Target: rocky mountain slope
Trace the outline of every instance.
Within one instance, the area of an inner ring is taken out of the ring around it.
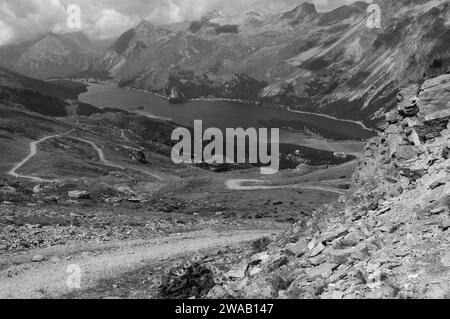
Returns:
[[[89,69],[89,66],[98,64],[98,58],[102,51],[106,47],[104,41],[94,41],[90,39],[81,31],[76,33],[60,34],[50,33],[42,36],[35,40],[13,45],[4,46],[0,48],[0,64],[14,70],[32,77],[45,79],[55,77],[65,77],[83,70]]]
[[[398,97],[397,109],[388,114],[384,132],[369,142],[354,177],[354,188],[351,196],[341,198],[339,202],[316,211],[314,218],[295,226],[292,230],[275,242],[269,245],[266,251],[255,255],[224,274],[223,282],[210,292],[209,297],[287,298],[450,298],[450,217],[449,213],[450,159],[450,116],[449,112],[450,75],[446,74],[426,81],[421,85],[412,85],[402,90]]]

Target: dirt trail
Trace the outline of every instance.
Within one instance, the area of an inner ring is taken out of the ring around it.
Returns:
[[[115,249],[108,251],[102,251],[102,245],[98,245],[97,252],[90,256],[80,255],[68,261],[64,259],[55,263],[50,261],[39,263],[18,265],[11,268],[19,272],[14,277],[8,277],[8,269],[0,271],[0,299],[7,298],[41,298],[47,296],[58,296],[71,292],[66,283],[70,275],[67,271],[69,265],[75,265],[81,268],[81,289],[94,287],[100,279],[115,278],[127,272],[135,270],[154,262],[170,258],[199,253],[212,249],[238,245],[266,236],[277,234],[281,230],[245,230],[220,232],[209,230],[186,233],[145,241],[138,241],[122,242]]]
[[[111,167],[122,170],[125,170],[126,168],[116,164],[106,159],[103,150],[97,146],[94,142],[76,137],[70,136],[68,135],[75,131],[75,129],[73,129],[67,133],[49,136],[48,136],[36,141],[30,142],[30,153],[19,163],[14,166],[7,174],[16,178],[20,178],[29,179],[35,182],[40,183],[48,183],[55,182],[55,180],[49,180],[30,175],[22,175],[17,173],[17,170],[24,166],[24,165],[36,155],[37,151],[37,146],[41,143],[50,139],[64,137],[86,143],[93,147],[97,151],[100,161],[103,165]],[[129,168],[131,169],[148,175],[156,179],[161,182],[165,180],[161,177],[148,171],[134,168]]]
[[[23,175],[16,173],[18,169],[19,169],[35,156],[37,152],[37,145],[41,143],[50,139],[62,137],[67,135],[73,132],[75,130],[72,130],[68,132],[67,133],[49,136],[43,138],[39,140],[31,142],[30,145],[30,153],[20,162],[13,167],[8,173],[8,175],[10,175],[16,178],[20,178],[29,179],[36,182],[40,183],[47,182],[53,182],[50,180],[46,180],[38,177],[27,175]]]
[[[80,141],[88,144],[92,146],[97,152],[100,160],[103,165],[108,166],[119,169],[124,170],[125,168],[116,164],[113,163],[105,158],[105,156],[103,150],[99,148],[96,144],[88,140],[82,139],[77,137],[67,136],[67,138],[68,138]]]
[[[346,192],[337,188],[326,186],[313,185],[303,184],[281,185],[274,186],[266,185],[243,186],[242,184],[247,183],[262,183],[266,182],[262,180],[240,179],[231,179],[226,181],[226,185],[227,189],[232,190],[248,191],[255,190],[259,190],[282,189],[296,189],[315,190],[333,193],[342,194],[340,195],[346,194]]]
[[[296,189],[315,190],[328,192],[343,195],[348,193],[341,189],[332,186],[322,185],[319,183],[301,183],[281,185],[270,185],[270,180],[254,179],[228,179],[225,181],[225,185],[228,190],[247,191],[259,190],[282,189]],[[355,164],[358,161],[354,160],[340,165],[319,171],[320,173],[327,172],[331,172],[335,170],[342,169]],[[318,172],[314,172],[307,175],[304,175],[304,177],[309,176],[313,176]],[[242,184],[255,184],[253,185],[244,185]],[[324,183],[328,182],[325,179],[323,182]]]

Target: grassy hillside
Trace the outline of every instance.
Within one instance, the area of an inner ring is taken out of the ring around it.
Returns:
[[[78,95],[87,91],[87,87],[84,84],[67,81],[48,82],[31,78],[9,70],[3,67],[0,67],[0,86],[3,86],[15,88],[19,87],[38,92],[43,95],[49,95],[62,100],[71,99],[77,99]]]

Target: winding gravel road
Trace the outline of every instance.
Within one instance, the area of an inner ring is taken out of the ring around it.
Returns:
[[[47,261],[36,263],[13,264],[0,271],[0,299],[37,298],[61,296],[72,291],[67,284],[70,275],[68,271],[71,264],[81,270],[81,289],[93,288],[101,279],[116,278],[128,272],[139,269],[149,264],[163,260],[189,255],[202,254],[214,249],[238,246],[262,237],[280,234],[281,229],[267,230],[245,230],[235,230],[219,232],[212,230],[197,231],[192,233],[172,235],[150,240],[118,242],[116,246],[108,249],[107,244],[98,244],[96,248],[90,247],[87,251],[94,252],[88,255],[82,253],[83,246],[78,247],[80,254],[68,260],[67,256],[70,247],[61,247],[61,251],[50,255],[61,257],[55,261]],[[28,253],[30,261],[32,255],[41,252],[36,251]],[[15,272],[15,276],[8,276],[10,272]]]
[[[67,133],[55,135],[45,137],[39,140],[31,142],[30,145],[30,153],[20,162],[13,167],[7,174],[16,178],[20,178],[29,179],[35,182],[41,183],[48,182],[53,182],[52,180],[48,180],[33,176],[29,175],[22,175],[17,173],[17,171],[36,155],[37,151],[37,145],[47,140],[61,137],[66,136],[74,131],[74,129],[73,129]]]
[[[30,175],[23,175],[16,172],[36,155],[39,144],[48,140],[56,138],[64,137],[86,143],[93,147],[97,151],[100,161],[103,165],[111,167],[122,170],[126,169],[125,167],[118,165],[106,159],[103,150],[97,146],[94,142],[77,137],[69,136],[76,129],[73,129],[63,134],[61,134],[48,136],[36,141],[30,142],[30,153],[20,162],[13,167],[8,173],[8,175],[18,178],[28,179],[38,183],[51,183],[56,181],[54,180],[50,180]],[[161,177],[148,171],[135,168],[129,168],[131,169],[148,175],[162,182],[165,180]]]

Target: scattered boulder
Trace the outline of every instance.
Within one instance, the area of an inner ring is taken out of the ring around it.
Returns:
[[[137,196],[133,197],[131,197],[127,199],[129,202],[134,203],[142,203],[144,200],[141,198]]]
[[[44,261],[45,259],[45,257],[43,255],[39,254],[32,257],[32,262],[36,262],[35,263]]]
[[[132,196],[136,196],[136,194],[135,192],[131,187],[127,186],[120,186],[116,188],[117,191],[126,195]]]
[[[119,197],[111,197],[113,198],[108,198],[104,199],[105,204],[106,203],[109,203],[116,204],[121,202],[123,200]]]
[[[89,199],[91,198],[89,193],[86,191],[75,190],[73,191],[69,191],[68,193],[68,197],[72,199],[77,200]]]

